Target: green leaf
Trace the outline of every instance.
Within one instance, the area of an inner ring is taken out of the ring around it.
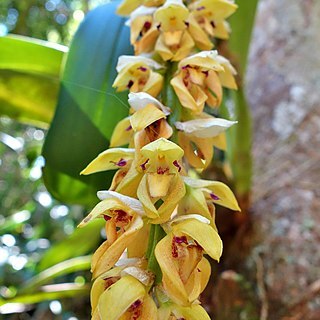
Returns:
[[[92,206],[96,201],[96,191],[108,188],[114,172],[99,173],[88,176],[79,176],[80,171],[101,152],[107,148],[113,129],[118,122],[128,114],[127,93],[117,93],[112,88],[112,84],[116,76],[116,66],[118,57],[123,54],[132,54],[129,38],[129,28],[123,25],[125,20],[114,13],[118,2],[114,2],[97,8],[89,13],[77,32],[72,42],[61,84],[59,99],[55,116],[45,141],[43,152],[46,161],[46,165],[43,172],[45,184],[55,198],[68,203],[75,203]]]
[[[65,46],[55,45],[43,41],[25,37],[13,36],[0,37],[0,115],[6,115],[17,120],[38,125],[38,126],[45,127],[49,124],[53,116],[58,96],[59,80],[60,72],[64,55],[68,50]]]
[[[84,228],[80,228],[75,230],[70,236],[51,247],[43,256],[39,263],[38,268],[39,271],[42,271],[56,264],[71,258],[77,257],[86,254],[94,249],[98,246],[100,239],[100,231],[103,226],[103,221],[98,219],[98,220],[93,221]]]
[[[41,272],[32,278],[23,285],[21,289],[18,290],[19,294],[30,292],[32,293],[36,289],[42,285],[45,284],[58,277],[61,276],[78,271],[89,270],[91,265],[91,255],[87,256],[82,256],[70,259],[57,264]]]
[[[243,86],[243,81],[247,63],[249,48],[258,0],[237,0],[239,7],[236,13],[231,17],[230,21],[232,32],[229,42],[229,46],[232,53],[233,61],[237,68],[240,76],[240,85],[238,91],[229,93],[229,98],[233,101],[232,105],[231,120],[237,120],[238,124],[234,126],[227,131],[228,148],[227,153],[233,174],[235,191],[238,196],[245,197],[249,194],[251,186],[252,166],[251,145],[252,147],[252,123],[250,110],[245,95],[245,90]],[[220,110],[225,117],[229,117],[229,112],[224,104]]]
[[[35,293],[23,295],[19,295],[13,298],[7,299],[1,299],[0,304],[0,313],[2,314],[18,312],[22,308],[17,304],[33,304],[38,303],[43,301],[60,299],[65,298],[73,298],[76,296],[86,296],[90,289],[90,285],[81,285],[73,283],[64,283],[60,284],[57,284],[41,287],[39,291]]]

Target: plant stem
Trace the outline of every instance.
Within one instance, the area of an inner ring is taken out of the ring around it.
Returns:
[[[157,284],[161,282],[162,278],[162,273],[159,265],[154,254],[155,248],[157,244],[166,234],[160,225],[152,224],[150,230],[150,234],[149,238],[147,254],[148,264],[148,269],[155,274],[155,283]]]

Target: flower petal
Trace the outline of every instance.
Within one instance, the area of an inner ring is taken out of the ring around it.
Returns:
[[[142,109],[146,106],[150,104],[154,105],[155,106],[165,114],[166,116],[170,114],[170,108],[169,108],[165,106],[159,101],[151,95],[147,93],[143,92],[140,92],[136,93],[129,93],[128,98],[129,96],[128,102],[132,108],[136,111]]]
[[[139,230],[143,227],[143,222],[140,216],[136,216],[127,230],[110,245],[108,242],[108,240],[103,243],[94,254],[92,260],[92,267],[93,279],[112,268],[121,256],[124,251],[132,241],[135,241],[137,235]]]
[[[187,134],[200,138],[208,138],[215,137],[229,128],[233,125],[237,123],[237,121],[230,121],[225,119],[217,118],[211,118],[201,119],[197,119],[184,122],[176,122],[175,125],[177,129],[183,131]]]
[[[109,170],[113,170],[118,169],[127,165],[130,160],[130,162],[134,159],[135,149],[121,148],[111,148],[99,154],[80,174],[87,175],[93,173]]]
[[[117,14],[124,16],[127,16],[140,5],[142,4],[143,0],[123,0],[119,6],[118,6],[117,10]]]
[[[210,257],[218,261],[222,254],[222,242],[217,232],[209,225],[201,222],[195,219],[189,219],[178,223],[172,226],[172,230],[174,234],[180,234],[182,233],[188,235],[198,243]]]
[[[143,298],[146,292],[144,286],[138,280],[133,277],[129,276],[125,276],[120,279],[115,283],[108,288],[101,296],[99,301],[98,308],[100,315],[102,319],[114,320],[118,320],[121,315],[136,301]]]
[[[172,300],[177,303],[183,305],[189,305],[188,296],[183,283],[181,280],[177,267],[173,258],[172,257],[172,248],[171,250],[172,242],[172,237],[167,234],[156,246],[155,251],[155,255],[158,262],[162,271],[163,275],[162,281],[163,281],[164,288]]]
[[[133,114],[130,118],[130,122],[132,127],[134,131],[139,131],[144,129],[150,125],[158,120],[162,119],[166,117],[164,113],[155,106],[153,104],[149,104],[142,109],[140,109]]]
[[[130,117],[127,117],[118,122],[112,134],[110,141],[110,148],[117,147],[129,144],[130,141],[133,135],[133,132],[130,123]]]
[[[182,316],[185,320],[210,320],[210,318],[204,308],[199,305],[192,305],[189,307],[185,307],[177,305],[176,304],[175,309],[178,313],[178,316]]]
[[[163,67],[162,65],[158,63],[154,60],[143,56],[135,56],[127,55],[123,55],[118,58],[118,63],[116,69],[119,74],[123,69],[128,67],[128,65],[133,64],[131,65],[138,64],[142,64],[147,66],[153,69],[162,69]]]
[[[217,181],[213,181],[197,179],[193,179],[189,177],[183,177],[184,182],[188,185],[193,188],[198,188],[209,189],[218,199],[212,199],[213,202],[220,205],[231,209],[237,211],[241,211],[241,210],[233,193],[229,187],[225,184],[221,182]]]
[[[97,195],[100,200],[112,199],[116,199],[118,200],[131,211],[133,211],[141,216],[145,215],[143,208],[143,207],[139,200],[136,199],[113,191],[98,191]]]

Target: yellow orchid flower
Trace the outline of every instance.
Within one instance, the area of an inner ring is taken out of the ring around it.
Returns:
[[[241,210],[233,193],[229,187],[223,183],[218,181],[211,181],[207,180],[195,179],[188,177],[183,177],[184,182],[188,187],[202,192],[206,200],[208,205],[214,203],[228,208],[235,211],[241,211]]]
[[[219,74],[225,70],[218,57],[217,51],[203,51],[201,52],[183,59],[178,66],[178,74],[170,81],[182,105],[187,108],[192,110],[195,114],[200,114],[203,110],[205,103],[206,103],[211,107],[215,107],[219,106],[222,100],[222,86]]]
[[[115,128],[111,138],[110,147],[121,146],[127,144],[131,146],[135,146],[138,151],[141,148],[146,144],[155,140],[161,137],[170,138],[173,132],[171,128],[166,121],[166,117],[170,114],[171,110],[149,94],[143,92],[129,93],[129,97],[128,101],[134,114],[121,120]],[[137,142],[133,143],[134,132],[142,131],[140,130],[144,130]],[[142,140],[145,140],[143,145]]]
[[[179,61],[187,56],[194,47],[195,44],[187,29],[186,21],[190,11],[186,8],[181,0],[167,0],[165,4],[154,12],[154,20],[159,23],[159,28],[161,32],[155,45],[155,51],[159,53],[163,60]]]
[[[211,117],[205,114],[201,115],[205,118],[196,119],[184,122],[176,122],[175,125],[179,131],[178,136],[179,142],[185,152],[185,156],[191,166],[200,169],[204,169],[211,163],[214,151],[213,146],[225,150],[226,146],[224,131],[236,123],[235,121],[229,121],[224,119]]]
[[[136,199],[111,191],[99,191],[98,196],[101,202],[97,204],[89,214],[79,225],[79,227],[83,227],[94,219],[102,217],[106,220],[106,228],[107,239],[97,250],[93,255],[92,266],[93,277],[95,278],[104,272],[109,270],[118,260],[124,251],[136,237],[143,225],[142,216],[145,214],[143,208],[140,202]]]
[[[130,18],[126,23],[126,25],[130,26],[130,39],[131,43],[134,47],[135,54],[139,55],[142,53],[148,53],[154,50],[155,43],[160,33],[158,28],[158,24],[154,20],[153,15],[157,8],[155,7],[151,7],[141,6],[131,13]]]
[[[151,223],[161,223],[167,221],[170,217],[178,202],[183,197],[185,190],[181,177],[179,173],[182,169],[181,165],[179,162],[183,155],[183,151],[179,146],[172,142],[163,138],[157,140],[144,146],[141,150],[140,170],[144,175],[140,183],[137,191],[137,195],[144,207],[147,217],[152,218]],[[156,209],[156,203],[162,200],[160,206]]]
[[[227,25],[224,20],[234,13],[237,9],[237,5],[233,1],[227,0],[199,0],[189,5],[189,8],[192,13],[191,14],[197,22],[206,33],[212,37],[222,38],[224,39],[228,37],[229,29]]]
[[[148,274],[144,270],[140,269],[140,275],[137,277],[131,275],[126,271],[128,268],[121,270],[112,271],[103,275],[104,278],[97,279],[93,285],[91,295],[91,299],[93,314],[91,319],[98,319],[102,320],[106,319],[115,320],[132,320],[130,319],[142,320],[157,319],[157,308],[155,303],[148,293],[148,288],[140,280],[141,274],[144,274],[143,277],[148,277]]]
[[[180,216],[171,221],[168,233],[157,245],[155,251],[155,255],[162,271],[163,276],[162,281],[165,291],[172,301],[183,306],[187,306],[197,299],[207,283],[210,273],[210,267],[208,261],[203,258],[203,253],[206,253],[215,260],[219,260],[222,253],[222,242],[216,230],[210,226],[210,221],[199,215],[187,215]]]
[[[139,56],[120,56],[118,62],[117,68],[118,75],[113,83],[113,87],[116,87],[118,91],[130,90],[130,92],[137,92],[141,91],[146,92],[155,97],[159,94],[162,88],[163,82],[163,77],[158,73],[152,70],[157,70],[163,67],[153,60],[145,57]]]

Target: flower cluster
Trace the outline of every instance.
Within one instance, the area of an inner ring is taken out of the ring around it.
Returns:
[[[129,90],[130,115],[121,121],[115,127],[110,143],[110,148],[97,156],[81,173],[88,174],[108,170],[117,170],[109,190],[97,192],[100,201],[78,226],[83,227],[94,219],[104,218],[107,239],[94,253],[92,261],[93,284],[91,292],[92,319],[121,319],[198,320],[211,319],[200,305],[199,296],[206,286],[211,272],[206,255],[218,261],[222,253],[222,243],[215,225],[215,203],[239,212],[237,201],[228,186],[220,182],[197,179],[196,173],[206,168],[212,161],[214,148],[226,149],[225,130],[236,123],[204,113],[205,107],[217,108],[222,100],[223,87],[236,89],[235,71],[229,61],[213,50],[213,37],[228,38],[229,27],[225,19],[233,13],[237,6],[230,0],[200,0],[196,1],[168,0],[126,0],[119,6],[119,14],[130,15],[127,25],[131,26],[131,42],[135,49],[135,56],[120,56],[117,67],[118,75],[113,85],[119,91]],[[188,176],[193,171],[193,177]]]

